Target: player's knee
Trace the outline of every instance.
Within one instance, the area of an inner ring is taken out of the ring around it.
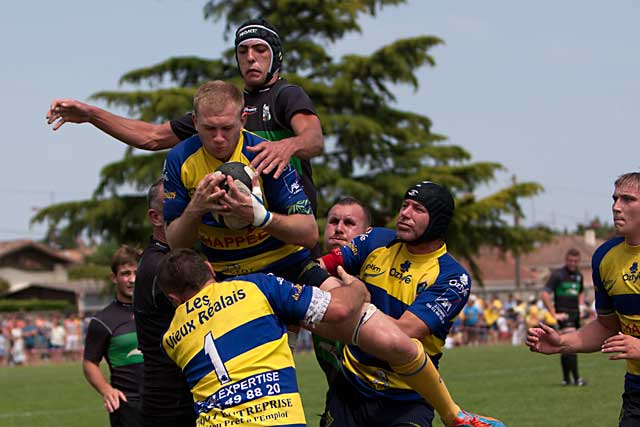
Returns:
[[[400,329],[394,328],[387,331],[381,331],[383,339],[381,344],[387,354],[387,361],[393,364],[404,363],[414,359],[418,356],[418,350],[416,344],[405,334]]]

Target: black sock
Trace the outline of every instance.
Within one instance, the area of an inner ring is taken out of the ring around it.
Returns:
[[[570,357],[572,355],[566,354],[561,354],[561,363],[563,375],[563,378],[566,383],[570,383],[570,374],[571,370]]]
[[[578,371],[577,354],[568,354],[569,358],[569,365],[572,375],[573,375],[574,383],[577,383],[580,377],[579,376]]]

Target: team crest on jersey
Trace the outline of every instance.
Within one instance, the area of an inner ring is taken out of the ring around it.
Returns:
[[[402,273],[406,273],[409,269],[411,265],[411,263],[409,260],[405,260],[400,266],[400,270]]]
[[[358,247],[352,242],[350,242],[349,245],[348,245],[354,256],[357,256],[358,252]]]
[[[417,284],[416,291],[417,294],[419,294],[423,292],[429,286],[427,281],[425,281]]]
[[[301,285],[297,284],[293,284],[293,288],[295,288],[295,294],[294,292],[291,296],[293,300],[298,301],[302,293],[303,288]]]
[[[270,108],[268,104],[264,104],[263,106],[262,113],[262,119],[265,123],[266,122],[271,120],[271,115]]]

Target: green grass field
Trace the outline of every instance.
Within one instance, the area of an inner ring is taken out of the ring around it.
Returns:
[[[561,387],[560,382],[561,376],[558,356],[543,356],[530,353],[525,347],[496,346],[475,348],[459,348],[448,350],[444,358],[442,373],[454,397],[464,408],[500,418],[510,427],[616,426],[621,401],[620,396],[623,389],[624,363],[609,361],[601,354],[579,355],[581,375],[589,381],[588,387]],[[63,426],[67,427],[108,426],[108,418],[101,405],[101,400],[83,379],[80,363],[31,367],[0,367],[0,426]],[[319,414],[322,410],[325,388],[325,382],[312,354],[297,355],[298,374],[309,426],[317,426]],[[433,426],[442,426],[437,420]]]

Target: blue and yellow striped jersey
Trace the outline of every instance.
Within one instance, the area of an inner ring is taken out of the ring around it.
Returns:
[[[469,296],[471,280],[464,268],[448,253],[445,245],[432,253],[417,255],[409,252],[406,245],[398,241],[394,242],[396,231],[380,228],[375,228],[368,233],[354,238],[350,244],[341,248],[342,262],[348,272],[359,276],[366,284],[371,296],[371,302],[386,314],[397,319],[407,310],[414,314],[428,326],[431,332],[422,341],[425,350],[437,366],[444,347],[444,342],[455,318],[465,305]],[[354,345],[345,346],[343,357],[343,370],[348,379],[366,395],[383,397],[399,400],[424,400],[391,370],[388,364],[364,352]]]
[[[318,312],[318,302],[325,293],[316,288],[300,286],[273,275],[253,274],[226,281],[208,284],[200,292],[177,308],[171,324],[163,339],[163,345],[169,357],[181,367],[193,394],[198,418],[198,426],[242,425],[247,426],[305,426],[305,419],[296,379],[294,360],[288,345],[286,324],[298,324],[315,316],[316,321],[322,318],[324,311]]]
[[[252,227],[236,231],[227,228],[215,221],[212,215],[209,213],[203,216],[199,231],[199,237],[202,252],[206,255],[217,272],[230,276],[267,270],[272,271],[287,265],[292,265],[308,257],[310,252],[301,246],[286,244],[272,236],[264,230]],[[164,167],[164,219],[168,223],[180,216],[187,206],[198,184],[204,176],[214,171],[223,162],[210,155],[204,148],[197,134],[178,144],[169,151]],[[260,181],[263,192],[265,207],[271,211],[282,214],[302,213],[312,214],[309,201],[304,192],[297,173],[290,165],[286,167],[279,179],[275,180],[272,175],[261,174]],[[243,129],[236,148],[229,161],[236,161],[249,165],[257,153],[250,153],[246,148],[260,143],[265,140]]]
[[[622,237],[617,237],[606,242],[597,249],[592,258],[592,271],[595,290],[595,299],[597,314],[602,315],[616,314],[620,320],[621,332],[640,339],[640,246],[629,246]],[[627,359],[627,373],[625,377],[625,391],[640,391],[640,361]]]

